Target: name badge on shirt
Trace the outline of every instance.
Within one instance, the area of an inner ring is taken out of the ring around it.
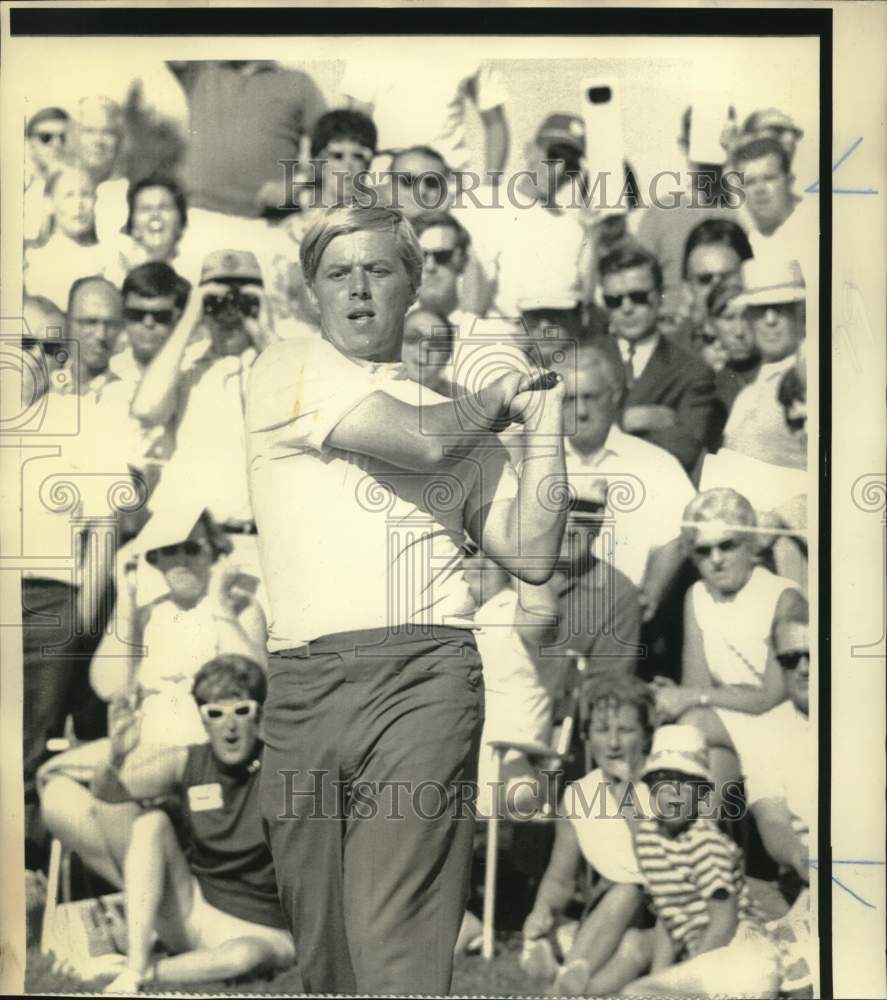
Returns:
[[[216,782],[188,787],[188,795],[189,807],[192,812],[206,811],[223,808],[224,804],[221,785]]]

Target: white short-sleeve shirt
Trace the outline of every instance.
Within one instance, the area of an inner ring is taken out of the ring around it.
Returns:
[[[612,492],[607,513],[612,519],[612,531],[606,527],[595,541],[593,552],[599,558],[610,562],[638,588],[642,583],[650,553],[678,537],[684,510],[696,493],[685,471],[676,458],[662,448],[624,432],[613,424],[603,447],[597,454],[584,456],[572,449],[568,437],[565,456],[568,480],[580,498],[589,494],[594,479],[605,478]],[[626,487],[618,487],[620,481],[625,481]]]
[[[475,606],[461,568],[466,526],[477,510],[489,503],[509,501],[516,495],[517,480],[505,450],[493,435],[466,456],[433,475],[406,470],[372,457],[329,447],[325,440],[341,419],[373,392],[382,391],[412,405],[446,401],[406,378],[401,363],[371,363],[350,359],[322,338],[301,337],[274,345],[261,354],[251,374],[246,398],[250,489],[259,535],[260,556],[271,609],[269,648],[273,651],[294,647],[327,634],[408,624],[472,627]]]

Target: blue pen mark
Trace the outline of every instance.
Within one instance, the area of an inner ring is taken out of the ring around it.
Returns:
[[[846,189],[833,187],[832,194],[837,195],[877,195],[879,192],[875,189],[870,188],[866,189]],[[859,137],[832,167],[832,174],[853,154],[863,141],[863,137]],[[817,193],[821,190],[818,179],[805,189],[805,193]]]
[[[873,909],[878,909],[875,905],[869,902],[854,891],[837,877],[833,872],[831,876],[832,881],[845,891],[853,898],[868,908]],[[832,865],[884,865],[886,861],[880,860],[833,860]],[[809,863],[810,867],[818,870],[818,861],[810,858]]]

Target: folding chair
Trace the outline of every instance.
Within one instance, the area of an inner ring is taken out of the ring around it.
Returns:
[[[587,711],[581,692],[584,676],[587,670],[586,657],[576,656],[576,674],[569,696],[568,707],[556,732],[552,747],[539,743],[515,742],[502,740],[490,741],[487,745],[493,749],[493,762],[492,781],[495,789],[500,777],[504,755],[509,750],[517,750],[531,760],[547,766],[546,770],[558,769],[569,752],[577,722],[583,725]],[[481,817],[488,823],[487,836],[482,925],[482,958],[489,960],[494,956],[495,902],[496,897],[500,817],[498,803],[495,799],[490,817]],[[536,822],[550,822],[556,818],[556,804],[550,795],[538,812],[524,819],[508,817],[509,821]],[[585,746],[586,770],[590,770],[589,748]]]

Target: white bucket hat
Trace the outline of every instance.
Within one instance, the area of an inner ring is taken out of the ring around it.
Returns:
[[[734,306],[743,307],[751,305],[772,305],[804,301],[806,297],[806,287],[802,271],[798,262],[794,260],[779,261],[755,259],[750,259],[742,263],[743,292],[733,301]]]
[[[652,748],[644,767],[642,777],[659,770],[677,771],[708,782],[714,781],[710,770],[708,753],[703,736],[695,727],[687,725],[666,725],[658,728],[654,734]]]

